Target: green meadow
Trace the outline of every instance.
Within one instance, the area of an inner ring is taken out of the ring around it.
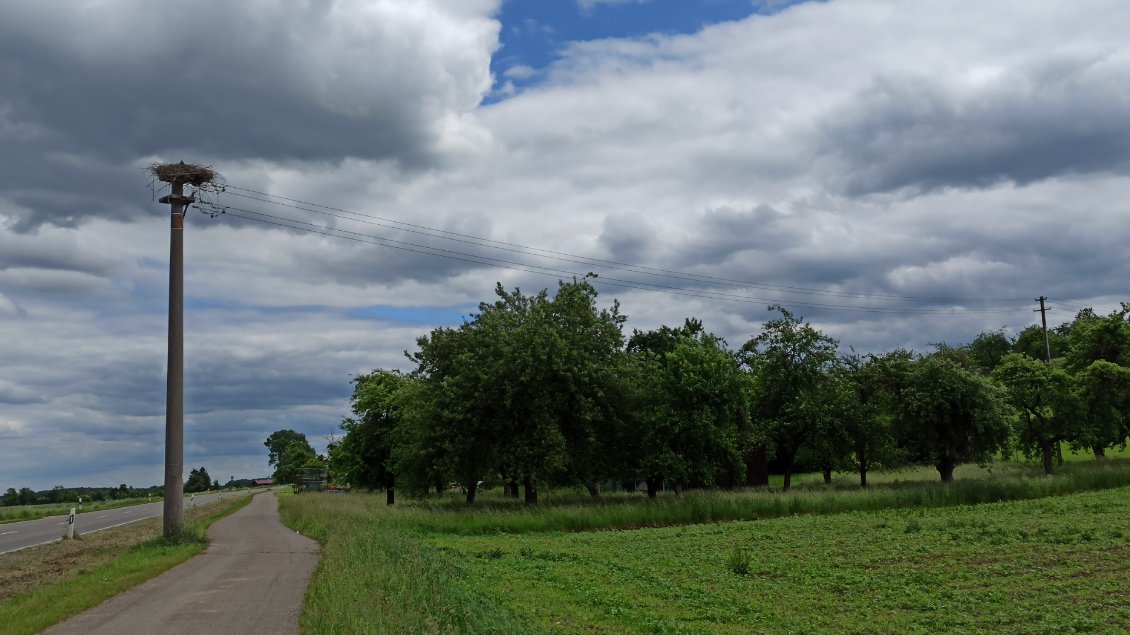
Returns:
[[[990,471],[967,465],[950,486],[927,481],[929,470],[886,473],[864,492],[840,479],[828,488],[815,478],[790,491],[691,492],[683,502],[668,494],[653,502],[634,494],[615,494],[593,501],[572,492],[556,492],[532,510],[488,494],[472,509],[441,499],[385,507],[383,495],[302,495],[282,499],[283,521],[322,542],[325,549],[307,595],[301,626],[308,633],[1053,633],[1130,631],[1130,510],[1130,461],[1068,462],[1055,477],[1038,476],[1032,467],[999,463]]]

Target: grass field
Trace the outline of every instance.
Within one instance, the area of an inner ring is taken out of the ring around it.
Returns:
[[[387,509],[382,496],[293,496],[282,502],[283,520],[324,543],[323,556],[308,592],[302,623],[305,633],[745,633],[1130,632],[1130,563],[1130,460],[1068,465],[1054,478],[1032,476],[1027,467],[1003,466],[950,486],[912,480],[907,472],[886,476],[866,492],[808,486],[787,494],[763,492],[697,494],[680,503],[669,496],[658,501],[614,496],[597,504],[559,491],[552,502],[532,511],[514,509],[509,501],[487,498],[482,509],[466,510],[442,500]],[[728,521],[736,513],[761,520]],[[963,497],[987,504],[962,505]]]
[[[161,518],[152,518],[63,541],[0,555],[0,631],[6,635],[32,634],[93,606],[169,569],[202,551],[206,546],[204,531],[213,522],[236,511],[250,501],[251,496],[239,496],[213,502],[185,510],[187,540],[173,544],[161,537]]]

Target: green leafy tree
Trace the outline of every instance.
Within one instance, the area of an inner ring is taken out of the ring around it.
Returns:
[[[828,385],[837,356],[837,342],[782,307],[770,307],[780,313],[781,317],[766,321],[761,334],[749,340],[741,349],[741,359],[750,370],[753,379],[751,414],[786,466],[784,488],[789,489],[797,454],[801,447],[827,426],[834,425],[838,411],[834,391]]]
[[[841,364],[840,374],[854,393],[841,424],[848,439],[854,462],[854,467],[859,473],[861,487],[867,487],[867,474],[875,467],[893,467],[903,464],[907,458],[897,442],[896,428],[898,395],[907,384],[914,356],[902,348],[884,354],[861,356],[853,354],[845,357]]]
[[[204,466],[190,470],[189,476],[184,486],[184,493],[204,492],[209,490],[213,482]]]
[[[293,443],[300,443],[309,445],[305,435],[289,429],[284,429],[273,432],[265,441],[264,444],[268,449],[269,453],[268,459],[269,465],[277,467],[282,456],[286,449]]]
[[[1046,360],[1046,354],[1044,334],[1042,325],[1030,325],[1020,332],[1013,344],[1012,352],[1022,354],[1037,360]],[[1064,356],[1068,349],[1068,340],[1065,330],[1053,329],[1048,331],[1047,347],[1050,351],[1052,359],[1057,359]]]
[[[674,334],[671,340],[656,348],[667,351],[661,355],[646,349],[636,353],[637,411],[633,435],[636,446],[636,474],[647,482],[649,496],[654,498],[662,481],[671,482],[680,498],[687,486],[694,483],[715,484],[720,476],[727,475],[727,481],[733,483],[744,470],[742,456],[748,441],[743,438],[740,422],[743,377],[734,358],[715,335],[696,330],[695,334],[667,332]]]
[[[1062,370],[1018,353],[1010,353],[1004,357],[991,376],[1004,387],[1008,401],[1017,412],[1017,437],[1021,448],[1029,458],[1041,457],[1045,474],[1053,474],[1055,459],[1061,442],[1078,440],[1082,432],[1077,395],[1070,377]]]
[[[353,417],[345,419],[341,426],[346,435],[332,447],[329,453],[330,472],[335,479],[363,489],[385,489],[387,505],[395,502],[395,481],[390,462],[395,431],[401,420],[401,405],[399,394],[407,380],[398,371],[380,369],[354,378],[354,389],[351,401]]]
[[[1013,348],[1013,343],[1002,328],[994,331],[986,331],[981,333],[966,347],[971,362],[980,373],[987,374],[993,371],[1001,361]]]
[[[1120,445],[1124,447],[1130,431],[1130,369],[1104,360],[1097,360],[1075,375],[1076,394],[1081,422],[1081,431],[1072,446],[1079,448],[1089,448],[1097,459],[1105,459],[1105,449]]]
[[[1066,367],[1073,372],[1080,372],[1096,361],[1101,360],[1122,366],[1130,366],[1130,324],[1127,320],[1130,315],[1130,305],[1122,303],[1121,308],[1104,317],[1098,317],[1092,312],[1081,312],[1071,326],[1068,338],[1069,348],[1066,354]]]
[[[19,492],[14,488],[10,487],[6,491],[0,498],[0,505],[5,506],[14,506],[19,504]]]
[[[297,486],[301,484],[305,468],[313,468],[324,467],[324,463],[319,458],[311,446],[304,442],[294,442],[287,446],[280,457],[273,477],[276,483]]]
[[[988,463],[997,451],[1008,448],[1009,432],[1006,405],[988,380],[962,367],[947,355],[932,355],[913,362],[905,387],[899,394],[899,420],[901,441],[913,460],[934,465],[944,482],[952,482],[954,468],[961,463],[969,462]]]

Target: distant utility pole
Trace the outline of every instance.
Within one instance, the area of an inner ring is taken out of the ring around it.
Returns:
[[[1041,317],[1045,348],[1046,361],[1049,365],[1051,362],[1050,346],[1047,327],[1045,301],[1048,299],[1044,295],[1034,300],[1040,303],[1040,308],[1033,311],[1040,311]]]
[[[216,175],[210,168],[182,163],[155,165],[149,169],[156,179],[169,184],[171,192],[158,201],[171,206],[168,334],[168,354],[165,447],[165,469],[163,515],[163,528],[165,537],[176,537],[181,533],[183,526],[183,241],[184,218],[187,208],[196,199],[184,195],[184,185],[189,184],[198,187],[211,182]]]

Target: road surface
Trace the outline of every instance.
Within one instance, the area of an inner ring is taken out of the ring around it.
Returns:
[[[0,524],[0,555],[38,545],[59,541],[66,531],[67,515],[61,515],[32,520]],[[76,514],[75,532],[81,535],[110,528],[156,516],[161,516],[163,503],[159,501],[126,507],[85,512]],[[210,494],[185,495],[184,504],[185,510],[195,504],[201,504],[215,499],[221,494],[214,493]],[[247,490],[231,493],[223,493],[225,497],[247,494]]]
[[[318,560],[319,544],[283,526],[278,517],[276,496],[272,493],[256,495],[246,507],[214,524],[209,531],[211,543],[206,552],[177,567],[44,632],[51,635],[119,635],[125,633],[158,633],[162,635],[199,634],[219,635],[290,634],[298,632],[297,618],[309,578]]]

